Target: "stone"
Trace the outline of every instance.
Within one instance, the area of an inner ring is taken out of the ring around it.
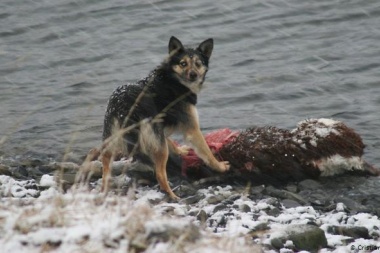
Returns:
[[[246,204],[243,204],[239,206],[239,210],[242,212],[246,213],[251,212],[251,208]]]
[[[0,165],[0,175],[4,175],[11,176],[12,174],[9,169],[9,167],[4,165]]]
[[[205,224],[206,220],[207,222],[208,217],[207,213],[202,209],[203,210],[200,210],[196,216],[197,220],[200,221],[201,224]]]
[[[280,207],[280,206],[279,202],[277,198],[270,197],[265,199],[264,199],[259,202],[263,202],[269,205],[275,206],[276,207]]]
[[[336,203],[343,203],[351,213],[358,213],[359,210],[366,207],[363,206],[359,203],[351,198],[343,197],[344,196],[339,196],[334,199],[335,204]]]
[[[281,214],[281,210],[279,208],[275,207],[274,208],[267,211],[266,210],[267,215],[275,217],[279,216]]]
[[[197,191],[197,189],[191,185],[184,182],[181,183],[174,191],[177,196],[183,197],[192,196],[196,195]]]
[[[253,228],[252,231],[264,231],[270,229],[270,228],[267,222],[264,222],[260,223]]]
[[[342,235],[350,237],[356,239],[361,238],[365,239],[369,239],[372,237],[370,237],[368,229],[366,227],[356,226],[330,226],[327,228],[327,232],[331,234],[338,235]]]
[[[204,194],[200,194],[198,193],[196,194],[185,198],[181,198],[179,202],[188,205],[194,204],[198,202],[203,199],[205,198]]]
[[[215,206],[213,210],[213,213],[215,213],[219,211],[221,211],[227,209],[227,206],[224,204],[219,204]]]
[[[147,179],[151,181],[156,180],[155,177],[155,172],[153,167],[139,162],[132,162],[134,163],[124,165],[127,166],[129,168],[127,169],[122,165],[120,170],[125,170],[127,175],[132,178],[141,179],[139,178]],[[113,168],[114,170],[114,165]]]
[[[307,190],[312,190],[321,189],[323,186],[318,182],[314,180],[310,179],[306,179],[298,183],[298,187],[300,191]]]
[[[28,173],[26,168],[22,166],[18,166],[20,167],[10,167],[10,171],[12,175],[13,178],[18,179],[25,180],[29,179]]]
[[[294,200],[290,199],[285,199],[281,201],[282,205],[286,208],[294,208],[300,206],[301,206],[301,204]]]
[[[318,250],[327,246],[327,240],[324,231],[318,227],[313,225],[303,224],[297,225],[288,225],[282,233],[271,238],[271,245],[277,249],[283,248],[285,243],[289,240],[293,242],[294,246],[297,251],[301,250],[305,250],[313,252],[317,252]]]
[[[222,202],[225,204],[233,204],[235,200],[239,199],[240,197],[241,199],[241,194],[234,194],[230,196]]]
[[[69,185],[73,185],[75,183],[76,177],[77,174],[75,173],[65,173],[60,176],[59,175],[57,181],[61,181],[61,180],[69,184]]]
[[[266,187],[264,191],[262,192],[272,197],[278,198],[282,198],[281,199],[285,197],[281,190],[277,189],[274,187],[270,185],[271,186]]]
[[[44,174],[38,169],[34,167],[27,167],[26,170],[28,174],[29,179],[30,178],[37,179],[41,178]]]
[[[305,205],[309,204],[306,200],[299,195],[295,193],[284,190],[280,190],[273,187],[274,186],[269,186],[265,188],[265,193],[273,197],[283,199],[290,199],[295,201],[301,204],[301,205]]]
[[[26,159],[21,161],[20,160],[20,164],[26,167],[35,167],[39,166],[43,164],[43,161],[39,159]]]
[[[263,185],[258,185],[260,186],[251,187],[250,192],[250,194],[254,195],[258,195],[262,194],[265,189],[265,186]]]
[[[322,192],[318,191],[311,192],[308,197],[304,197],[314,206],[325,206],[330,204],[331,200],[330,201],[330,196],[326,195],[326,193]]]
[[[81,167],[77,164],[70,162],[55,162],[45,165],[41,165],[40,167],[42,171],[52,172],[58,170],[68,171],[73,172],[77,172],[80,168]]]
[[[165,224],[160,224],[160,226],[154,226],[146,228],[146,239],[150,242],[157,242],[159,241],[166,242],[170,240],[174,241],[177,240],[180,235],[185,236],[183,239],[184,241],[193,242],[200,238],[201,235],[199,227],[191,223],[186,225],[171,224],[169,222]]]
[[[225,197],[222,195],[211,195],[213,196],[209,196],[206,200],[208,204],[217,204],[223,201],[226,197]]]
[[[278,237],[271,239],[271,246],[278,250],[284,247],[284,243],[282,239],[280,238],[276,238]]]
[[[371,232],[371,237],[375,240],[379,240],[380,238],[380,231],[375,231],[377,230]]]
[[[284,193],[287,199],[290,199],[295,201],[301,204],[302,205],[309,205],[309,202],[303,198],[303,197],[296,193],[291,192],[283,190]]]
[[[297,193],[298,192],[298,188],[297,185],[293,184],[288,184],[285,188],[286,190],[293,193]]]

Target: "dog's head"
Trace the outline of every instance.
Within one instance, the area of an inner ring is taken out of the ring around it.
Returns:
[[[181,41],[176,38],[177,37],[171,36],[169,43],[169,64],[173,71],[175,78],[182,84],[188,88],[194,93],[198,93],[201,89],[208,69],[208,64],[213,48],[213,39],[208,39],[199,44],[199,45],[196,49],[186,48],[182,45]]]

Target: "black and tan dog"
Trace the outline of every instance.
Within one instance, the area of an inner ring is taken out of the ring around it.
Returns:
[[[183,134],[185,140],[195,150],[197,154],[205,163],[216,171],[223,172],[229,169],[229,163],[217,161],[208,147],[200,130],[196,106],[197,96],[201,89],[208,69],[209,60],[213,49],[213,39],[204,40],[196,49],[185,48],[179,40],[173,36],[169,42],[169,56],[163,63],[150,73],[148,77],[133,84],[128,84],[117,88],[110,97],[104,121],[102,156],[103,170],[102,189],[107,192],[110,173],[110,164],[116,154],[120,152],[144,163],[154,166],[157,179],[162,190],[166,191],[171,198],[178,198],[171,189],[168,183],[166,167],[169,151],[178,154],[186,154],[187,150],[176,147],[168,137],[175,132]]]

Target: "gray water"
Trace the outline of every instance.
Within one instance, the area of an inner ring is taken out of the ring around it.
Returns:
[[[27,157],[43,159],[63,160],[66,153],[68,159],[77,159],[93,147],[100,145],[104,112],[109,95],[119,85],[142,78],[166,57],[168,40],[173,34],[185,44],[195,45],[212,36],[215,46],[205,87],[199,98],[199,110],[201,125],[204,132],[223,127],[241,129],[251,126],[271,125],[290,129],[295,127],[297,122],[306,118],[327,117],[343,121],[359,133],[367,146],[365,156],[368,162],[380,166],[380,49],[380,2],[376,0],[356,1],[335,0],[319,1],[289,0],[281,1],[203,1],[143,1],[45,0],[25,1],[1,0],[0,8],[0,156],[23,160]]]

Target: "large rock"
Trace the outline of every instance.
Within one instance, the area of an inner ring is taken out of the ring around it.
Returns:
[[[355,239],[362,238],[366,239],[370,239],[370,237],[368,229],[366,227],[356,226],[331,226],[327,228],[327,232],[336,235],[342,235],[351,237]]]
[[[8,166],[2,165],[0,163],[0,175],[2,175],[11,176],[12,174],[10,171]]]
[[[277,249],[283,248],[286,241],[292,241],[296,250],[305,250],[313,252],[317,252],[318,250],[327,246],[327,240],[324,231],[318,227],[313,225],[303,224],[297,225],[290,225],[285,228],[284,231],[278,232],[273,234],[271,238],[271,245]]]

